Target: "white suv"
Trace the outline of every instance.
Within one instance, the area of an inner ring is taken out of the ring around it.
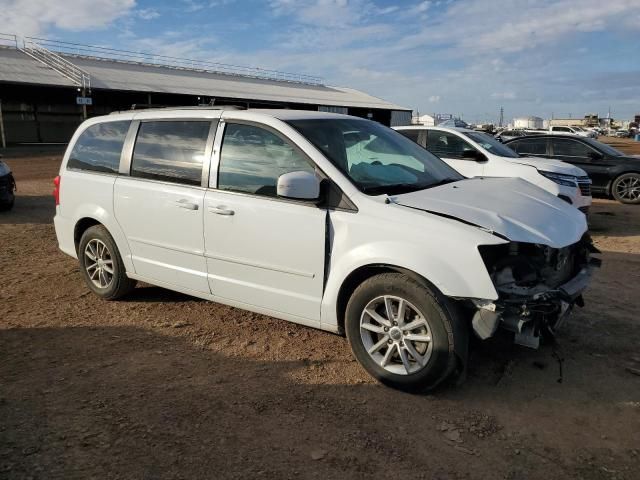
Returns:
[[[357,359],[372,376],[387,384],[409,390],[431,388],[465,366],[469,331],[487,339],[500,324],[515,332],[517,342],[535,346],[541,331],[552,331],[574,303],[581,304],[593,262],[584,215],[544,190],[520,179],[464,179],[448,165],[393,130],[368,120],[336,114],[287,110],[207,109],[167,109],[114,114],[85,121],[71,140],[55,182],[56,211],[55,228],[61,250],[77,259],[88,288],[104,299],[116,299],[128,293],[138,279],[184,293],[334,332],[345,332]]]
[[[539,163],[539,158],[523,157],[493,137],[484,133],[467,129],[446,127],[402,126],[395,129],[439,157],[465,177],[517,177],[522,178],[544,189],[568,202],[586,214],[592,202],[590,187],[591,181],[583,169],[555,159],[545,159],[544,163]]]

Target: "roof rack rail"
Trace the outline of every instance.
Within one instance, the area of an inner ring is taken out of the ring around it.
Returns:
[[[132,104],[129,110],[121,110],[110,112],[110,114],[122,113],[134,110],[247,110],[247,107],[235,105],[212,105],[206,104],[195,106],[173,106],[165,105],[143,104]]]

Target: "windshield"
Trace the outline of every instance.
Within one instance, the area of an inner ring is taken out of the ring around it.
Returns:
[[[509,147],[503,144],[493,137],[481,132],[463,132],[464,135],[473,140],[490,153],[498,156],[512,158],[519,158],[519,155]]]
[[[624,154],[611,146],[593,139],[591,138],[585,138],[584,141],[588,143],[597,149],[606,154],[612,156],[624,156]]]
[[[386,194],[391,195],[419,190],[463,179],[463,177],[441,160],[398,132],[369,120],[346,118],[324,118],[326,119],[293,120],[286,122],[304,136],[316,147],[362,191],[371,195]]]

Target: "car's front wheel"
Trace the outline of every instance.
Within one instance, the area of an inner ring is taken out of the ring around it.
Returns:
[[[627,173],[622,175],[621,175],[614,180],[612,187],[612,195],[619,202],[627,204],[640,204],[640,174],[636,173]]]
[[[127,294],[135,287],[136,282],[126,276],[126,270],[114,240],[104,226],[96,225],[87,229],[83,234],[80,241],[78,251],[78,257],[82,274],[88,287],[97,295],[107,300],[114,300]]]
[[[454,349],[453,317],[442,300],[427,285],[401,273],[383,273],[370,278],[361,284],[353,293],[348,303],[345,318],[346,333],[355,356],[369,374],[384,384],[407,391],[421,391],[433,389],[453,372],[457,364]]]

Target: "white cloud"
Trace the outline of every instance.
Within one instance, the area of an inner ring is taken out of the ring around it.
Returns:
[[[495,99],[512,100],[516,98],[516,94],[513,92],[495,92],[490,95],[491,98]]]
[[[431,103],[435,103],[439,102],[441,97],[438,95],[431,95],[433,96],[429,96],[428,101]]]
[[[432,2],[428,0],[426,0],[420,2],[416,5],[411,8],[410,11],[415,14],[418,13],[425,13],[430,7]]]
[[[137,16],[143,20],[151,20],[159,17],[160,13],[156,10],[152,8],[147,8],[143,9],[140,9],[135,12]]]
[[[22,35],[40,35],[46,33],[49,28],[54,27],[65,30],[78,31],[106,27],[118,18],[127,15],[135,5],[135,0],[66,0],[65,2],[45,0],[0,0],[0,23],[2,31]]]
[[[483,0],[466,0],[462,2],[453,2],[437,24],[431,24],[417,33],[407,36],[402,43],[403,48],[414,48],[418,46],[449,43],[461,55],[469,55],[488,52],[515,52],[552,44],[561,41],[564,37],[578,33],[600,31],[625,25],[629,28],[640,29],[640,23],[631,24],[627,21],[630,16],[639,18],[637,0],[557,0],[505,0],[501,2],[495,2]],[[454,34],[456,28],[463,28],[462,34]]]

